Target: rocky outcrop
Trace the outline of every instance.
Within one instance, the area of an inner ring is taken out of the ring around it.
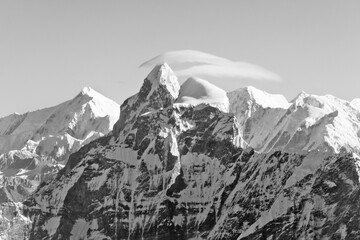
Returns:
[[[357,198],[359,194],[359,158],[354,154],[333,154],[328,152],[314,151],[302,154],[276,151],[265,154],[256,152],[244,144],[239,123],[236,117],[206,103],[192,105],[175,103],[178,92],[178,84],[167,64],[155,68],[145,80],[140,92],[124,102],[121,108],[121,116],[112,134],[98,139],[85,146],[71,156],[64,169],[60,171],[56,178],[41,185],[32,197],[26,203],[25,215],[33,222],[29,239],[329,239],[335,236],[341,239],[354,239],[360,227],[357,214],[349,211],[358,209]]]

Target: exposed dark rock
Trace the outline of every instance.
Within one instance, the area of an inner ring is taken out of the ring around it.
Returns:
[[[30,239],[160,239],[348,239],[356,239],[360,232],[359,175],[359,160],[356,155],[344,153],[339,154],[317,151],[298,154],[276,151],[260,154],[249,148],[242,148],[240,144],[241,133],[237,119],[233,115],[206,104],[194,106],[174,104],[177,89],[169,74],[169,70],[164,66],[156,68],[145,80],[140,92],[124,102],[120,118],[112,135],[95,140],[71,156],[66,166],[55,179],[43,184],[26,203],[25,213],[33,222]]]

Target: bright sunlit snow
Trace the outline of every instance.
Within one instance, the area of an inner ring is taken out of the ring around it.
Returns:
[[[225,112],[228,112],[229,106],[229,101],[225,91],[218,87],[210,83],[205,80],[198,78],[194,78],[192,77],[187,80],[181,87],[179,96],[176,102],[181,103],[193,105],[197,105],[203,103],[218,107],[220,109]]]

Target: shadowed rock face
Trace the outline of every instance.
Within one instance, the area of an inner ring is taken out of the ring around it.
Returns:
[[[323,239],[335,237],[341,239],[355,239],[359,230],[358,202],[359,188],[359,159],[351,154],[332,155],[317,151],[304,154],[273,152],[260,155],[249,148],[243,148],[237,119],[231,114],[222,112],[217,108],[204,104],[189,106],[174,104],[178,89],[172,79],[161,77],[168,66],[164,65],[155,69],[150,76],[157,76],[150,80],[146,79],[139,93],[124,102],[120,118],[112,135],[97,139],[73,154],[65,167],[54,180],[44,183],[26,203],[25,213],[33,222],[29,239],[224,239]]]

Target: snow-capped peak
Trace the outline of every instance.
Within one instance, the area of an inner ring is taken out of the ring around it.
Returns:
[[[90,87],[87,86],[83,88],[81,92],[81,94],[85,95],[86,94],[91,94],[91,92],[97,92],[95,90]]]
[[[125,126],[131,127],[129,123],[136,119],[140,115],[149,112],[155,111],[172,105],[177,98],[179,94],[180,85],[179,84],[176,76],[167,63],[162,64],[154,67],[152,71],[148,75],[145,79],[143,84],[139,92],[125,100],[121,106],[121,111],[120,118],[114,126],[114,133],[119,134],[123,131]]]
[[[228,94],[230,102],[230,111],[234,113],[238,119],[243,131],[244,140],[258,151],[266,152],[271,150],[300,151],[306,151],[318,149],[330,151],[339,152],[341,148],[351,149],[354,151],[360,151],[360,100],[355,99],[351,102],[329,95],[319,96],[302,92],[289,103],[283,96],[269,94],[251,87],[248,87],[239,89]]]
[[[205,80],[198,78],[191,77],[185,81],[182,85],[180,91],[179,96],[176,103],[183,103],[187,104],[196,105],[204,103],[214,106],[225,112],[229,112],[229,100],[225,91],[222,89],[212,84]]]
[[[14,114],[0,119],[0,153],[4,153],[11,150],[19,150],[28,145],[30,140],[35,141],[37,146],[51,138],[66,139],[66,134],[76,138],[74,141],[85,142],[89,139],[94,139],[98,134],[102,135],[108,133],[119,117],[120,107],[117,103],[111,100],[89,87],[85,87],[75,98],[53,107],[38,110],[20,115]]]
[[[301,91],[294,99],[289,102],[297,104],[295,103],[299,102],[303,102],[303,99],[311,95],[309,95],[309,94],[304,91]]]
[[[167,63],[163,63],[163,64],[155,66],[153,70],[148,74],[147,78],[152,84],[152,89],[149,95],[147,96],[151,96],[151,93],[157,89],[159,85],[161,85],[166,86],[166,87],[170,93],[174,98],[177,98],[179,92],[180,86],[177,80],[177,77]]]
[[[308,94],[304,92],[301,92],[296,98],[291,101],[295,106],[307,106],[317,108],[324,110],[328,112],[332,112],[338,110],[342,111],[343,110],[351,105],[354,107],[357,104],[352,104],[349,102],[329,94],[321,96],[320,95]]]
[[[229,93],[229,98],[236,98],[235,101],[237,98],[237,101],[244,100],[251,101],[251,102],[261,106],[264,108],[281,108],[285,109],[289,107],[291,105],[283,95],[277,94],[271,94],[264,91],[258,89],[252,86],[248,86],[246,87],[240,88],[236,90]]]
[[[284,96],[279,94],[271,94],[264,91],[258,89],[252,86],[247,86],[249,87],[245,87],[245,88],[250,95],[251,98],[264,107],[277,108],[288,108],[290,104]]]
[[[99,99],[103,99],[110,100],[102,94],[90,87],[84,87],[80,93],[79,92],[78,96],[86,96],[92,98]]]

